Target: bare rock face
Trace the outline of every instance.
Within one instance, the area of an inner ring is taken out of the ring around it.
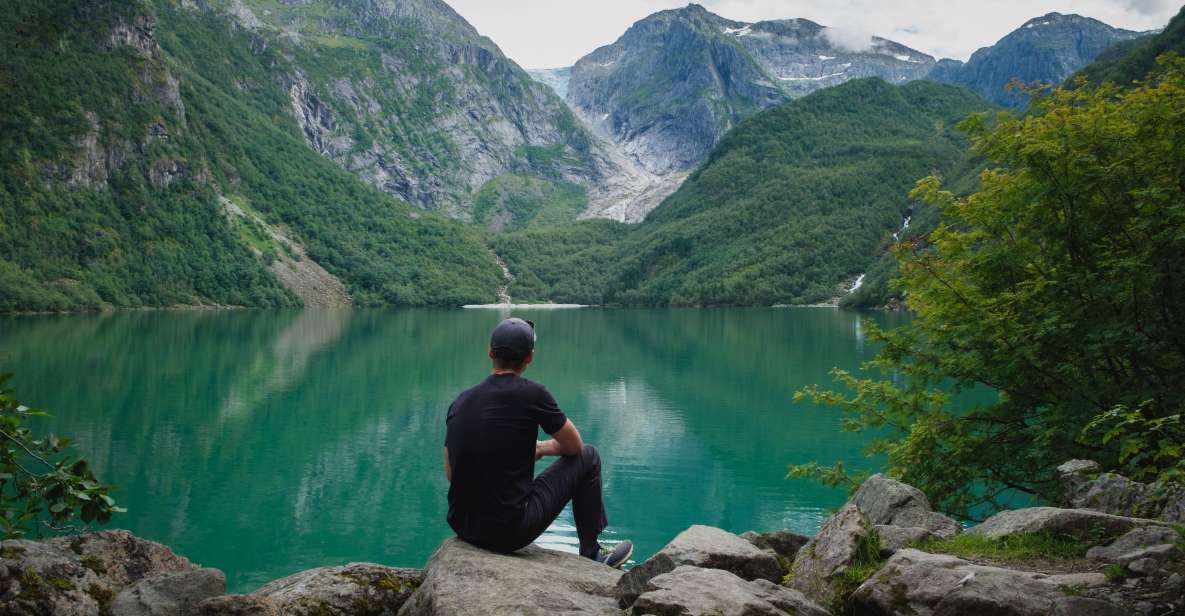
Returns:
[[[209,568],[197,568],[189,570],[170,572],[145,578],[118,593],[114,599],[111,608],[111,616],[168,616],[193,613],[197,604],[204,600],[222,595],[226,592],[226,577],[220,570]]]
[[[811,538],[787,531],[775,531],[763,533],[757,533],[753,531],[748,531],[739,535],[759,548],[766,550],[773,550],[782,561],[792,563],[798,552]]]
[[[582,557],[531,546],[510,554],[497,554],[470,545],[456,538],[450,538],[441,544],[426,565],[422,584],[399,611],[400,616],[483,616],[494,614],[537,616],[556,614],[585,615],[615,615],[620,613],[615,598],[615,584],[622,575],[620,571]]]
[[[158,611],[118,612],[114,610],[116,598],[126,589],[142,585],[143,595],[182,597],[182,603],[199,595],[209,596],[225,592],[225,578],[216,570],[200,569],[162,545],[136,537],[127,531],[112,530],[71,537],[62,537],[41,541],[12,540],[0,542],[0,614],[51,614],[55,616],[94,616],[127,613],[167,613]]]
[[[1095,583],[1093,579],[1058,576],[977,565],[953,556],[927,553],[912,549],[905,549],[898,552],[876,573],[859,587],[851,596],[849,606],[855,613],[880,615],[899,614],[930,614],[934,615],[989,614],[996,616],[1047,616],[1062,604],[1067,595],[1066,588],[1072,589]],[[1116,614],[1105,602],[1086,601],[1093,607],[1102,609],[1099,614]]]
[[[766,580],[747,581],[727,571],[682,565],[670,572],[656,576],[647,582],[647,591],[638,597],[632,608],[632,614],[678,615],[683,616],[785,616],[789,615],[828,616],[826,610],[808,600],[798,591],[774,584]]]
[[[834,577],[858,560],[872,530],[872,526],[867,517],[854,503],[850,502],[824,522],[817,535],[801,549],[792,567],[790,586],[802,592],[808,599],[824,605],[832,605],[836,599],[838,590],[833,582]]]
[[[1185,486],[1176,483],[1159,481],[1147,484],[1113,473],[1101,473],[1099,465],[1093,461],[1079,460],[1070,460],[1057,468],[1063,491],[1063,503],[1069,507],[1095,510],[1116,515],[1159,519],[1171,523],[1185,523]]]
[[[359,613],[394,616],[422,582],[423,574],[420,570],[395,568],[369,563],[353,563],[343,566],[311,569],[268,583],[252,594],[255,598],[266,600],[286,616],[319,616],[323,614],[348,614]]]
[[[869,519],[872,524],[922,528],[941,537],[950,537],[962,530],[958,523],[945,515],[933,511],[927,497],[917,488],[892,479],[878,473],[868,478],[853,495],[849,502],[854,503]]]
[[[273,602],[266,598],[249,595],[224,595],[207,599],[197,604],[194,610],[195,616],[281,616],[280,611]]]
[[[992,516],[981,524],[967,531],[994,539],[1017,534],[1043,532],[1086,540],[1096,540],[1100,537],[1116,537],[1138,527],[1164,524],[1155,520],[1118,516],[1087,509],[1063,509],[1052,507],[1033,507],[1022,509],[1003,511]]]
[[[1147,555],[1146,551],[1161,546],[1165,546],[1169,552],[1175,549],[1174,543],[1181,539],[1176,531],[1169,527],[1157,526],[1149,526],[1133,529],[1106,546],[1096,546],[1087,551],[1086,557],[1090,559],[1110,562],[1127,563]]]
[[[690,565],[701,568],[726,570],[746,580],[764,579],[773,582],[780,581],[783,571],[773,550],[763,550],[738,536],[714,527],[695,525],[682,532],[657,553],[622,576],[617,585],[622,607],[628,607],[645,590],[651,578],[674,570],[681,565]]]
[[[940,539],[940,537],[927,529],[916,527],[904,527],[888,525],[875,525],[874,529],[878,535],[882,556],[887,556],[910,545],[920,542]]]

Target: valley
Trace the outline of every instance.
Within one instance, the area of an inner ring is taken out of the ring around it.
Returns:
[[[503,261],[515,277],[508,291],[517,301],[628,305],[757,305],[835,302],[864,307],[892,303],[885,284],[894,269],[888,247],[910,203],[905,194],[917,179],[936,170],[971,192],[977,170],[955,125],[968,114],[1025,104],[1003,88],[1011,79],[1060,83],[1116,42],[1116,49],[1149,37],[1074,15],[1050,14],[1033,19],[965,63],[941,59],[878,36],[855,41],[808,19],[735,22],[694,4],[642,18],[613,42],[560,69],[525,71],[444,2],[433,0],[280,3],[269,0],[137,0],[117,6],[72,0],[54,5],[31,3],[5,17],[5,76],[3,133],[0,161],[0,311],[60,311],[191,305],[263,307],[314,304],[298,269],[311,273],[333,304],[451,306],[498,301]],[[938,220],[920,209],[911,234],[924,235]],[[223,216],[226,202],[233,202],[250,216]],[[867,273],[866,284],[849,294],[856,278]]]

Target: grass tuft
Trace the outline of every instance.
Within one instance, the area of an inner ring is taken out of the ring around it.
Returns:
[[[927,552],[948,554],[965,558],[987,558],[1009,562],[1020,562],[1039,559],[1068,560],[1083,558],[1090,545],[1072,538],[1044,533],[1031,533],[1014,535],[995,539],[985,537],[977,534],[963,533],[947,539],[921,541],[910,546]]]

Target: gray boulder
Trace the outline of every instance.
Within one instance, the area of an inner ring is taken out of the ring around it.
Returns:
[[[874,525],[874,529],[878,536],[881,556],[887,557],[902,548],[921,542],[942,539],[938,535],[926,529],[918,527],[904,527],[889,525]]]
[[[1136,528],[1123,535],[1108,545],[1091,547],[1086,554],[1087,558],[1094,560],[1125,563],[1140,557],[1144,549],[1164,545],[1171,547],[1180,537],[1173,528],[1162,526],[1146,526]]]
[[[1154,520],[1113,515],[1087,509],[1064,509],[1052,507],[1034,507],[999,512],[967,532],[983,535],[993,539],[1017,534],[1043,532],[1090,541],[1120,536],[1137,527],[1164,524]]]
[[[140,538],[125,530],[108,530],[82,535],[49,539],[45,543],[76,555],[89,567],[97,571],[109,585],[121,589],[148,576],[166,572],[190,570],[195,566],[187,559],[177,555],[164,545]]]
[[[704,568],[729,571],[747,580],[764,579],[774,582],[780,581],[784,571],[773,550],[764,550],[734,534],[710,526],[694,525],[682,532],[657,553],[622,576],[617,585],[622,608],[627,607],[647,588],[648,581],[655,576],[672,571],[680,565],[689,565]]]
[[[281,616],[280,611],[273,602],[266,598],[252,595],[225,595],[217,597],[209,598],[198,603],[193,613],[197,616]]]
[[[766,580],[747,581],[730,572],[718,569],[705,569],[682,564],[670,572],[656,576],[648,581],[646,590],[633,604],[632,613],[638,615],[649,614],[665,616],[785,616],[789,615],[828,616],[828,611],[804,598],[800,592],[774,584]]]
[[[127,531],[112,530],[71,537],[60,537],[42,541],[13,540],[0,542],[0,614],[52,614],[56,616],[94,616],[111,613],[113,601],[120,591],[143,580],[167,573],[192,571],[196,569],[188,560],[175,554],[163,545],[136,537]]]
[[[44,542],[20,540],[0,541],[0,614],[51,614],[65,616],[94,616],[100,613],[100,608],[109,605],[112,593],[110,587],[95,572],[79,563],[77,555],[63,551]]]
[[[913,486],[894,480],[878,473],[865,480],[849,501],[861,509],[873,525],[890,525],[902,527],[916,527],[925,529],[941,537],[950,537],[962,530],[958,523],[945,515],[933,511],[926,495]]]
[[[928,553],[913,549],[902,549],[892,556],[880,570],[862,584],[850,597],[848,605],[855,613],[875,615],[906,614],[958,615],[967,614],[991,614],[995,616],[1047,616],[1074,585],[1075,578],[976,565],[953,556]],[[1083,584],[1094,585],[1093,581],[1082,580]]]
[[[815,537],[800,550],[791,570],[790,586],[804,594],[808,599],[823,605],[833,605],[837,599],[839,590],[835,583],[835,577],[863,557],[870,548],[871,525],[866,515],[854,504],[850,502],[826,520]]]
[[[1130,612],[1120,607],[1099,599],[1076,596],[1065,596],[1054,600],[1050,616],[1128,616]]]
[[[1063,490],[1063,502],[1067,507],[1091,509],[1116,515],[1159,519],[1171,523],[1185,523],[1185,486],[1177,483],[1157,481],[1150,484],[1142,483],[1114,473],[1101,473],[1099,465],[1091,461],[1071,460],[1057,467]]]
[[[739,536],[761,549],[772,550],[781,558],[792,563],[801,547],[809,541],[809,537],[795,533],[784,531],[775,531],[763,533],[758,533],[754,531],[747,531]]]
[[[423,574],[420,570],[396,568],[370,563],[353,563],[343,566],[318,568],[299,572],[269,583],[252,594],[256,597],[266,599],[286,616],[320,616],[324,614],[347,614],[360,613],[389,616],[394,616],[422,582]]]
[[[552,614],[593,615],[619,614],[615,594],[615,585],[621,576],[620,571],[579,556],[531,546],[510,554],[497,554],[469,545],[455,537],[443,542],[427,563],[422,584],[400,610],[400,616],[423,616],[548,615]]]
[[[198,568],[190,570],[163,573],[145,578],[118,593],[111,604],[111,616],[171,616],[194,613],[196,605],[203,600],[226,594],[226,577],[220,570],[209,568]]]

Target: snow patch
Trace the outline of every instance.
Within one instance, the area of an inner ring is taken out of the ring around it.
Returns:
[[[725,28],[724,31],[725,34],[731,34],[739,37],[747,35],[751,33],[751,24],[745,24],[742,28]]]
[[[826,61],[835,59],[835,57],[833,56],[819,55],[817,56],[819,60]]]

